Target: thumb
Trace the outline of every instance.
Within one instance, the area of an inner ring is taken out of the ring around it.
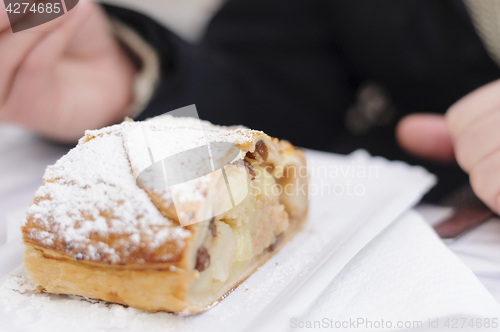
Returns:
[[[444,116],[435,114],[413,114],[405,117],[398,123],[396,130],[396,137],[399,144],[406,151],[414,155],[422,158],[444,163],[451,163],[455,161],[452,141],[447,129]]]

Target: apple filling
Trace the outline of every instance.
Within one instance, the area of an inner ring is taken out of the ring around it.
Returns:
[[[205,298],[217,295],[223,296],[228,284],[236,284],[241,280],[241,276],[261,262],[262,257],[277,248],[283,233],[289,226],[289,216],[284,206],[280,201],[280,191],[276,188],[277,182],[266,167],[254,160],[244,159],[239,165],[246,167],[249,186],[249,193],[245,199],[234,208],[201,226],[206,228],[202,245],[198,249],[195,261],[195,276],[189,289],[190,296],[193,302],[197,302]]]

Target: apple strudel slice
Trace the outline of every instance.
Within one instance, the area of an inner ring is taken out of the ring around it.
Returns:
[[[240,127],[224,127],[193,119],[164,115],[142,122],[126,121],[118,125],[87,132],[78,145],[45,172],[43,184],[37,192],[22,229],[25,248],[24,265],[30,279],[39,285],[38,289],[46,293],[68,294],[117,303],[148,311],[199,312],[223,298],[274,254],[305,225],[308,210],[306,161],[303,151],[294,148],[290,143],[270,137],[262,132]]]

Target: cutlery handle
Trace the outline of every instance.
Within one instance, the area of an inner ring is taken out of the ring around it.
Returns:
[[[485,208],[467,207],[462,207],[455,210],[454,214],[434,227],[435,230],[440,237],[446,242],[451,242],[493,216],[495,214],[490,210]]]

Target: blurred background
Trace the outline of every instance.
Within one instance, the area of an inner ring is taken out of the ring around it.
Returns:
[[[208,22],[213,15],[220,7],[225,0],[143,0],[139,1],[135,0],[106,0],[101,2],[131,9],[144,13],[160,22],[180,36],[189,41],[196,41],[202,34]]]

